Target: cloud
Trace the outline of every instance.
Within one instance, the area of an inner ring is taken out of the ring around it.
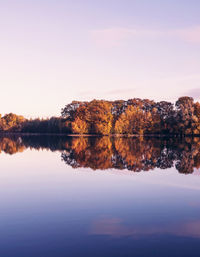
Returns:
[[[91,234],[100,235],[106,235],[116,237],[126,236],[130,236],[134,235],[135,231],[131,228],[127,227],[123,225],[121,219],[115,218],[101,218],[103,219],[96,220],[92,225],[89,233]]]
[[[133,29],[126,28],[109,28],[105,29],[93,30],[91,32],[92,38],[96,44],[104,47],[108,47],[119,46],[124,43],[128,40],[131,40],[132,38],[139,37],[144,37],[148,36],[153,37],[157,36],[161,34],[161,32],[154,30]]]
[[[82,91],[78,93],[78,96],[83,97],[85,97],[86,96],[91,98],[92,97],[96,99],[103,98],[101,97],[105,98],[105,96],[126,97],[133,98],[133,95],[136,94],[136,88],[127,88],[123,89],[116,89],[105,91],[96,91],[90,90],[86,91]]]
[[[176,35],[180,38],[181,38],[185,41],[193,43],[200,43],[200,26],[196,26],[196,27],[187,28],[178,30],[173,31],[174,35]]]
[[[90,229],[89,234],[98,235],[105,235],[113,237],[120,237],[129,236],[139,238],[144,236],[155,235],[169,234],[179,236],[186,237],[200,238],[200,220],[196,220],[185,222],[186,221],[181,221],[177,224],[170,223],[168,224],[163,224],[162,226],[150,224],[143,227],[138,225],[130,226],[125,225],[121,219],[117,218],[101,218],[99,219],[94,221],[91,226]]]
[[[129,89],[120,89],[112,90],[105,92],[105,95],[128,95],[126,94],[130,95],[135,93],[136,91],[136,89],[132,88],[134,89],[131,88]]]
[[[136,33],[134,30],[125,28],[107,28],[109,29],[105,29],[95,30],[91,31],[91,33],[92,37],[96,44],[106,47],[119,46],[122,42],[123,41],[128,39]]]
[[[88,96],[93,95],[97,92],[90,90],[86,90],[88,91],[82,91],[77,94],[80,96],[87,96],[90,95]]]
[[[94,30],[90,31],[93,41],[98,45],[104,47],[112,47],[119,46],[124,44],[128,41],[137,38],[142,38],[146,39],[153,38],[151,39],[160,38],[167,38],[178,39],[186,42],[199,44],[200,42],[200,25],[192,27],[187,27],[182,29],[178,29],[166,30],[167,29],[159,30],[150,29],[136,28],[127,28],[121,27],[109,28]]]
[[[199,100],[200,98],[200,87],[198,88],[194,88],[186,92],[185,95],[192,97],[196,100]]]

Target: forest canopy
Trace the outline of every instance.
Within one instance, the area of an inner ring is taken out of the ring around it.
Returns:
[[[67,105],[63,108],[61,113],[63,118],[67,119],[71,133],[78,134],[100,134],[104,135],[113,134],[169,134],[192,135],[200,135],[200,105],[198,102],[194,102],[193,98],[189,97],[181,97],[174,104],[165,101],[157,102],[151,100],[145,99],[144,100],[137,98],[126,101],[121,100],[115,101],[94,100],[90,102],[79,102],[75,101]]]
[[[0,131],[10,133],[14,132],[23,133],[35,133],[80,134],[108,135],[113,134],[131,134],[146,135],[150,134],[181,135],[200,135],[200,102],[194,102],[194,98],[185,96],[178,99],[175,104],[165,101],[157,102],[146,99],[143,100],[138,98],[130,99],[126,101],[120,100],[115,101],[95,100],[88,102],[73,101],[72,103],[66,105],[61,111],[61,116],[48,119],[27,119],[23,117],[12,113],[4,115],[2,118],[0,115]]]

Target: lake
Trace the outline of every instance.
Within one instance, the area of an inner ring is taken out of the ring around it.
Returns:
[[[192,257],[199,256],[200,246],[200,138],[178,138],[106,137],[74,137],[42,136],[1,136],[0,141],[1,162],[0,183],[0,256],[5,257],[122,257],[161,257],[185,256]]]

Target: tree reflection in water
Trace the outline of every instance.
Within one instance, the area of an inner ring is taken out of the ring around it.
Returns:
[[[139,137],[135,138],[131,137],[110,137],[92,138],[78,137],[70,139],[67,149],[62,154],[62,160],[63,160],[74,168],[82,167],[86,167],[94,169],[107,169],[111,168],[120,169],[125,169],[137,172],[152,170],[156,168],[165,169],[175,167],[181,173],[192,173],[194,169],[200,167],[200,138],[185,138],[181,139],[171,138],[149,138]]]
[[[13,154],[18,152],[22,152],[26,149],[47,149],[53,151],[60,151],[62,160],[67,164],[74,168],[85,167],[90,168],[94,170],[99,169],[103,170],[113,168],[122,170],[125,169],[136,172],[152,170],[156,168],[165,169],[174,167],[181,173],[190,174],[196,169],[200,168],[200,138],[194,138],[190,137],[182,138],[164,138],[142,137],[81,137],[41,136],[16,136],[12,137],[0,137],[0,152],[4,152],[8,154]]]

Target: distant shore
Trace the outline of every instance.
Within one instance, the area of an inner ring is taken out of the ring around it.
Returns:
[[[194,137],[200,137],[200,134],[196,135],[192,135],[186,134],[188,135],[174,134],[111,134],[107,135],[97,134],[76,134],[52,133],[32,133],[14,132],[0,132],[0,136],[52,136],[71,137],[150,137],[169,138],[175,138]]]
[[[157,102],[147,99],[132,98],[126,101],[122,100],[111,101],[101,100],[93,100],[89,102],[84,102],[74,101],[63,108],[60,117],[53,117],[45,119],[26,119],[25,117],[11,113],[7,114],[2,117],[0,115],[0,129],[1,133],[28,135],[48,135],[81,136],[120,136],[136,137],[140,136],[167,137],[182,137],[187,136],[200,137],[200,102],[194,102],[193,98],[185,96],[178,99],[175,104],[163,101]]]

